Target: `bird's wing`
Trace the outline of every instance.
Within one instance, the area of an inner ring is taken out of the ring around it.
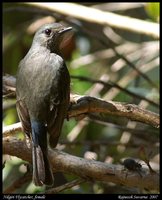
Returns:
[[[69,107],[70,93],[70,78],[69,73],[67,69],[65,63],[64,65],[60,70],[59,68],[59,72],[56,78],[58,79],[57,82],[58,86],[57,90],[55,87],[55,92],[51,91],[50,107],[50,111],[48,117],[47,125],[48,131],[50,135],[49,142],[50,142],[50,146],[54,148],[57,144],[60,134],[64,119],[67,115],[68,105]]]
[[[19,118],[22,124],[23,130],[30,138],[31,129],[31,126],[30,121],[29,114],[25,104],[22,100],[17,100],[16,105],[17,110]]]

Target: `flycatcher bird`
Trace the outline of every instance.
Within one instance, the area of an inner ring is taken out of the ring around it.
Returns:
[[[32,45],[25,57],[20,61],[17,75],[16,88],[17,103],[16,104],[18,115],[22,124],[23,129],[26,135],[30,138],[32,146],[33,180],[36,186],[48,185],[52,185],[54,180],[48,157],[47,132],[49,135],[49,143],[52,148],[56,147],[64,120],[66,116],[70,98],[70,78],[69,73],[63,58],[62,59],[60,47],[63,46],[71,36],[70,31],[72,27],[65,27],[58,23],[44,24],[35,34]]]

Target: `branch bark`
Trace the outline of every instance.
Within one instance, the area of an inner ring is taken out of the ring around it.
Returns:
[[[111,101],[104,101],[104,100],[88,96],[84,96],[74,95],[71,98],[71,102],[76,102],[76,104],[72,104],[72,105],[69,111],[69,117],[73,117],[78,115],[92,113],[94,112],[99,113],[103,113],[112,115],[116,116],[125,117],[129,119],[147,124],[148,124],[157,128],[159,128],[160,124],[160,122],[159,115],[150,111],[145,110],[138,106],[137,105],[124,103]]]
[[[76,175],[84,179],[87,179],[91,181],[96,181],[111,182],[116,184],[120,184],[132,187],[144,188],[150,190],[159,190],[159,175],[156,173],[149,173],[149,171],[143,171],[143,177],[141,178],[138,173],[134,172],[124,172],[122,167],[118,165],[109,164],[97,161],[89,160],[78,157],[56,150],[49,150],[49,158],[52,166],[53,172],[60,171],[62,172]],[[32,161],[31,156],[31,149],[27,147],[25,141],[19,140],[13,137],[8,137],[8,136],[3,138],[3,154],[7,154],[9,155],[16,156],[26,161],[30,162]]]

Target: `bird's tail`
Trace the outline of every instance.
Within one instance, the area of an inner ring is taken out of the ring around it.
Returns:
[[[53,175],[48,158],[47,141],[47,131],[45,125],[39,122],[33,121],[31,121],[32,131],[32,152],[33,170],[33,180],[35,184],[35,185],[40,186],[44,184],[47,185],[52,185],[54,181]]]

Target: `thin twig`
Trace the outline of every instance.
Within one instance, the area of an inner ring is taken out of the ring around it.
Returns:
[[[139,143],[132,142],[126,143],[118,142],[114,141],[98,140],[88,141],[84,140],[84,141],[59,141],[59,144],[69,146],[73,146],[78,145],[85,146],[85,145],[93,147],[104,146],[115,146],[122,145],[126,147],[137,148],[139,148]],[[149,143],[149,145],[151,145],[155,148],[156,148],[156,144],[154,145],[151,143]],[[144,147],[148,147],[148,144],[147,144],[143,144]]]
[[[108,88],[114,87],[117,88],[131,96],[132,96],[138,99],[147,101],[148,102],[152,105],[157,106],[155,107],[159,107],[159,104],[147,98],[145,98],[145,97],[130,91],[122,87],[117,84],[110,81],[106,82],[105,82],[101,80],[97,80],[87,77],[81,76],[71,75],[71,78],[76,79],[78,79],[82,81],[87,81],[93,83],[98,83],[103,85]]]
[[[75,180],[74,180],[63,185],[50,189],[45,192],[47,194],[54,194],[64,191],[62,190],[66,190],[73,187],[77,185],[81,185],[79,184],[83,183],[87,181],[83,179],[77,179]]]
[[[106,47],[108,47],[112,49],[117,56],[125,61],[128,66],[129,66],[133,69],[146,80],[149,84],[157,89],[158,88],[156,84],[145,74],[140,70],[138,69],[142,68],[140,66],[137,68],[135,64],[130,61],[127,57],[118,52],[118,51],[115,46],[116,46],[114,42],[110,38],[106,37],[106,39],[103,35],[103,37],[97,33],[99,32],[95,32],[92,30],[85,28],[82,26],[81,28],[80,26],[80,31],[84,33],[86,33],[95,38],[96,41],[96,39]],[[78,23],[77,25],[76,23],[75,25],[79,27]]]

